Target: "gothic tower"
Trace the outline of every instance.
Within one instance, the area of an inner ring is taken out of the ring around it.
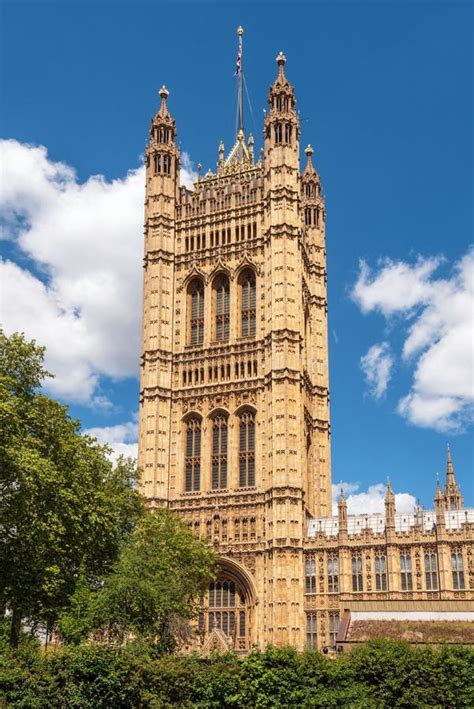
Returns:
[[[303,600],[305,536],[309,519],[331,515],[325,228],[325,210],[319,175],[313,165],[311,146],[306,149],[306,167],[300,171],[300,128],[294,89],[285,75],[285,56],[279,53],[277,77],[270,88],[264,126],[264,148],[256,161],[252,136],[246,137],[243,125],[241,44],[236,72],[239,85],[239,123],[235,143],[226,158],[223,144],[219,144],[217,170],[198,177],[193,189],[180,185],[175,123],[167,108],[168,90],[160,90],[161,106],[152,122],[146,156],[144,292],[139,457],[142,490],[151,507],[164,505],[178,512],[199,535],[207,537],[220,553],[222,575],[210,588],[199,624],[202,642],[246,650],[252,643],[304,645],[305,617]]]

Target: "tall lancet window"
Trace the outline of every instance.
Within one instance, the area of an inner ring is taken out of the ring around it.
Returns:
[[[240,487],[249,487],[255,485],[255,414],[250,411],[246,411],[240,415],[239,438],[239,483]]]
[[[227,487],[227,464],[228,442],[228,421],[227,416],[220,414],[214,417],[212,421],[212,489],[221,489]]]
[[[229,339],[230,304],[230,298],[229,281],[226,276],[218,276],[215,280],[213,285],[214,295],[215,321],[215,341],[225,341]]]
[[[204,339],[204,288],[203,283],[199,280],[194,280],[190,285],[188,289],[188,297],[190,317],[189,320],[189,340],[190,344],[195,345],[202,344]]]
[[[197,417],[192,417],[187,420],[186,425],[185,471],[185,492],[199,491],[200,487],[201,451],[201,420]]]
[[[245,271],[241,276],[239,281],[241,292],[241,336],[255,336],[256,330],[256,282],[254,273],[251,271]]]

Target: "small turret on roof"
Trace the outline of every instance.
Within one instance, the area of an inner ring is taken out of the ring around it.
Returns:
[[[456,480],[449,444],[447,445],[447,456],[446,479],[445,488],[444,492],[447,510],[458,510],[462,508],[464,504],[463,496],[461,494],[460,488]]]

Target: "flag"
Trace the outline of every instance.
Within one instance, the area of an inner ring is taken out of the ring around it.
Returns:
[[[236,62],[236,69],[235,74],[236,76],[240,74],[241,72],[242,52],[242,44],[240,41],[239,45]]]

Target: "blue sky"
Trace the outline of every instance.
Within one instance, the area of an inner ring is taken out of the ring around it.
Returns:
[[[85,428],[95,428],[124,450],[133,450],[138,393],[139,265],[142,253],[142,177],[140,166],[149,121],[158,104],[157,90],[164,82],[170,90],[169,106],[176,120],[189,180],[197,163],[214,169],[220,138],[229,149],[234,138],[236,26],[244,26],[244,67],[252,108],[246,107],[246,125],[259,147],[267,90],[276,73],[275,56],[282,49],[287,57],[287,75],[295,86],[302,125],[302,147],[311,142],[326,195],[328,264],[333,481],[351,482],[354,495],[391,478],[396,491],[414,494],[427,507],[431,506],[437,470],[444,475],[446,442],[450,442],[456,471],[468,504],[473,504],[472,391],[471,328],[472,220],[473,149],[472,138],[472,4],[467,2],[269,2],[237,3],[93,2],[33,3],[3,2],[1,128],[5,166],[1,252],[3,256],[2,314],[7,330],[20,329],[49,345],[51,367],[58,374],[53,392],[68,403]]]

